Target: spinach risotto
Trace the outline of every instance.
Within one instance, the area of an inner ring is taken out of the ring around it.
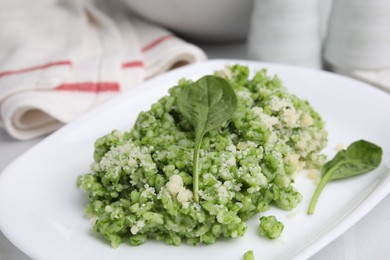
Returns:
[[[95,141],[94,161],[91,165],[89,173],[78,177],[77,185],[87,193],[89,201],[85,211],[91,221],[93,231],[98,232],[115,247],[124,242],[134,246],[144,243],[148,239],[161,240],[171,245],[178,245],[184,242],[193,245],[214,243],[220,238],[236,238],[244,235],[247,228],[246,221],[257,213],[266,211],[273,205],[285,210],[294,209],[303,197],[293,186],[293,173],[305,168],[319,168],[326,158],[318,153],[326,146],[327,136],[322,119],[313,109],[308,102],[289,93],[277,76],[268,76],[266,70],[257,71],[253,77],[249,79],[249,68],[239,65],[232,65],[214,74],[229,81],[236,95],[236,108],[229,119],[204,134],[200,144],[197,192],[198,202],[194,199],[193,189],[193,159],[195,140],[194,127],[178,109],[177,98],[180,91],[191,85],[192,81],[183,79],[169,90],[169,94],[152,105],[149,111],[140,113],[133,128],[126,132],[113,131]]]

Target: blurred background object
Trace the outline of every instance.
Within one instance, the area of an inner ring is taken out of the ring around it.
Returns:
[[[278,0],[274,1],[270,0],[216,0],[212,1],[202,0],[197,1],[185,0],[121,0],[137,14],[146,19],[166,27],[183,36],[200,43],[209,42],[220,44],[226,44],[233,41],[245,41],[248,37],[249,59],[285,63],[320,68],[322,64],[322,42],[326,35],[328,19],[332,0],[312,0],[304,1]]]
[[[358,0],[336,0],[333,4],[327,37],[324,47],[324,60],[332,71],[364,81],[388,91],[390,91],[390,1],[386,0],[372,0],[368,1]]]
[[[322,63],[321,58],[320,12],[319,4],[319,0],[302,0],[298,1],[282,0],[255,0],[254,9],[252,14],[251,25],[248,42],[248,47],[249,55],[255,59],[272,62],[284,63],[315,68],[321,68]]]
[[[324,57],[326,61],[335,66],[350,69],[377,69],[390,67],[390,1],[386,0],[372,0],[368,1],[354,0],[338,0],[333,3],[326,43]]]
[[[180,34],[193,39],[210,40],[219,42],[223,41],[242,40],[247,37],[253,5],[253,0],[195,0],[123,0],[129,7],[142,17],[168,28]]]

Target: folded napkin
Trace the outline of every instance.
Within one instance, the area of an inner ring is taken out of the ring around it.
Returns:
[[[184,41],[167,31],[140,19],[134,15],[118,1],[42,0],[37,1],[21,0],[2,0],[0,4],[0,124],[11,136],[22,140],[34,138],[48,133],[75,119],[93,107],[129,89],[147,79],[180,65],[196,62],[206,59],[204,52],[199,48]]]

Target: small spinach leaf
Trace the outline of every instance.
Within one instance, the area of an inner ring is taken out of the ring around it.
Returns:
[[[315,191],[311,200],[307,214],[313,214],[317,202],[321,192],[327,183],[334,180],[344,179],[372,171],[380,165],[382,157],[382,151],[381,147],[369,142],[363,140],[359,140],[351,144],[346,150],[342,150],[337,153],[333,159],[324,164],[322,171],[322,178]]]
[[[234,90],[228,81],[222,78],[210,75],[203,77],[197,81],[182,89],[177,96],[177,105],[179,110],[187,120],[191,123],[195,130],[195,143],[193,159],[193,193],[195,202],[199,202],[198,188],[199,176],[199,163],[198,163],[201,144],[204,134],[219,126],[224,122],[230,119],[237,106],[237,98]]]

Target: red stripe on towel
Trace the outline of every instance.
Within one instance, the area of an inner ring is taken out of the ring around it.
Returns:
[[[142,52],[146,52],[151,49],[158,45],[159,44],[169,39],[174,38],[174,35],[170,34],[171,35],[166,35],[159,38],[158,38],[142,48]]]
[[[141,61],[129,61],[131,62],[126,62],[122,63],[122,68],[129,68],[144,67],[144,63]]]
[[[44,69],[56,66],[64,66],[64,65],[68,66],[72,66],[72,62],[70,61],[66,61],[67,60],[63,61],[52,62],[45,64],[21,69],[8,71],[0,72],[0,77],[4,76],[17,74],[29,72],[31,71]]]
[[[70,91],[89,92],[93,92],[97,93],[102,92],[117,92],[120,90],[120,86],[118,83],[114,82],[82,82],[80,83],[67,83],[60,85],[59,86],[55,88],[55,90],[64,91]]]
[[[50,62],[49,63],[21,69],[0,72],[0,77],[17,74],[29,72],[48,68],[56,66],[72,66],[72,62],[68,60],[67,60],[62,61]],[[175,36],[171,34],[158,38],[145,46],[141,49],[142,52],[146,52],[163,42],[170,39],[174,38]],[[132,61],[130,62],[126,62],[122,64],[122,68],[144,67],[144,63],[141,61]],[[116,90],[102,90],[105,91],[118,91]],[[87,84],[85,83],[81,83],[82,85]],[[107,89],[111,89],[111,87],[110,88]],[[96,84],[98,83],[93,83]]]

